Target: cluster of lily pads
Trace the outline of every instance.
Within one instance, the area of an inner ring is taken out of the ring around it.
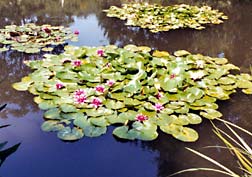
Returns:
[[[213,10],[210,6],[204,6],[200,7],[183,4],[170,6],[163,6],[155,4],[141,3],[131,3],[129,4],[123,4],[122,7],[111,6],[108,10],[104,10],[107,14],[108,17],[114,17],[118,18],[122,20],[127,20],[126,25],[133,26],[138,26],[142,28],[148,28],[151,32],[156,33],[162,31],[167,31],[176,29],[181,28],[191,28],[201,30],[205,28],[203,25],[211,23],[214,24],[219,24],[224,22],[222,21],[229,18],[222,13],[217,10]]]
[[[58,46],[56,45],[64,44],[67,40],[71,40],[76,41],[79,33],[80,32],[76,31],[72,32],[69,28],[66,28],[62,26],[56,26],[46,25],[38,26],[32,23],[29,23],[21,26],[11,25],[5,26],[5,28],[4,29],[0,29],[0,42],[3,46],[0,49],[1,52],[9,50],[9,45],[12,50],[16,50],[20,52],[31,53],[37,53],[41,51],[39,50],[46,51],[51,51],[53,50],[53,46]]]
[[[230,63],[224,58],[214,58],[197,54],[192,54],[183,50],[177,51],[172,55],[165,51],[152,51],[149,47],[130,45],[120,48],[111,45],[99,47],[80,47],[66,46],[64,53],[59,55],[46,54],[43,60],[29,61],[25,63],[35,71],[24,78],[20,82],[13,84],[14,88],[21,91],[28,91],[36,96],[34,100],[42,110],[46,110],[44,115],[45,121],[42,125],[43,131],[56,131],[59,138],[63,140],[76,140],[85,136],[96,137],[106,133],[108,125],[118,126],[112,133],[119,138],[130,139],[152,140],[158,137],[158,129],[182,141],[191,142],[198,139],[198,133],[187,125],[201,123],[202,118],[213,119],[223,116],[218,110],[217,100],[228,100],[230,94],[234,93],[238,87],[246,94],[252,94],[252,76],[248,74],[232,74],[234,70],[240,71],[238,67]]]

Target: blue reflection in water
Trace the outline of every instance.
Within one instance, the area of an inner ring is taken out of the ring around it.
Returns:
[[[3,165],[0,171],[1,176],[6,177],[88,177],[128,177],[132,172],[132,176],[137,177],[156,176],[157,170],[157,166],[155,160],[158,156],[157,152],[147,150],[143,150],[141,146],[132,142],[126,143],[122,143],[113,138],[111,130],[104,136],[97,138],[85,138],[77,142],[71,143],[61,142],[54,133],[48,133],[40,131],[40,126],[42,122],[43,113],[39,111],[37,112],[29,112],[26,116],[21,119],[19,119],[12,117],[2,122],[13,124],[0,134],[0,139],[8,139],[10,143],[13,143],[22,140],[22,144],[14,156],[9,157]]]
[[[71,31],[78,30],[80,31],[79,37],[79,41],[77,42],[72,42],[68,43],[71,45],[82,46],[95,46],[108,45],[109,43],[107,36],[104,35],[105,33],[104,29],[99,26],[97,17],[95,17],[97,16],[93,14],[86,17],[87,18],[81,17],[75,17],[74,19],[74,23],[70,24],[70,28],[73,30]]]

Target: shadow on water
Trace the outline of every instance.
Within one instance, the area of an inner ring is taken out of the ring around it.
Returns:
[[[0,176],[7,177],[26,177],[30,176],[39,177],[119,177],[163,177],[180,170],[192,167],[212,167],[212,165],[187,151],[185,147],[197,149],[231,168],[237,165],[234,157],[228,152],[222,149],[206,149],[201,147],[213,145],[221,145],[221,143],[212,132],[212,128],[209,121],[203,121],[202,125],[192,126],[199,132],[200,138],[196,143],[184,143],[176,140],[171,136],[160,133],[159,138],[151,142],[131,141],[119,141],[112,136],[112,127],[110,127],[107,134],[98,138],[86,138],[73,143],[59,141],[54,133],[45,133],[40,130],[40,126],[43,121],[43,113],[33,101],[33,96],[26,92],[19,92],[11,88],[12,83],[17,82],[24,76],[30,73],[30,69],[23,64],[23,60],[30,60],[41,59],[43,54],[29,55],[13,51],[0,53],[0,105],[8,104],[0,114],[0,125],[11,124],[12,126],[2,129],[0,135],[1,140],[6,138],[11,145],[22,140],[22,146],[16,145],[5,156],[13,152],[19,147],[14,156],[6,161],[0,170]],[[138,45],[148,45],[154,49],[165,50],[171,53],[182,48],[191,52],[217,57],[221,55],[227,57],[230,62],[240,67],[242,72],[250,72],[250,66],[252,62],[252,20],[252,1],[240,0],[219,1],[205,0],[175,0],[167,1],[163,0],[149,1],[166,5],[178,3],[184,3],[201,6],[206,4],[223,11],[230,19],[219,25],[208,25],[206,29],[202,31],[187,29],[152,34],[147,30],[125,26],[123,21],[113,18],[108,18],[102,11],[112,5],[119,5],[127,0],[39,0],[35,2],[31,0],[0,0],[0,27],[11,24],[21,24],[31,22],[42,24],[63,25],[71,28],[80,30],[80,42],[68,44],[97,46],[111,44],[122,46],[132,43]],[[252,109],[251,96],[244,95],[239,92],[233,95],[230,100],[219,102],[219,109],[223,114],[223,118],[233,122],[247,129],[252,131]],[[200,177],[223,177],[214,173],[197,172],[177,175],[183,177],[189,176]],[[219,123],[215,122],[217,126],[223,127]],[[252,140],[248,142],[252,145]],[[234,171],[239,171],[235,167]],[[61,48],[58,52],[62,52]]]
[[[4,150],[2,150],[6,145],[8,142],[6,141],[4,142],[0,142],[0,167],[1,167],[3,163],[6,159],[9,156],[15,152],[19,147],[21,143],[19,143],[8,148]],[[2,105],[0,107],[0,111],[1,111],[5,108],[7,104]],[[0,125],[0,129],[10,126],[8,125]]]

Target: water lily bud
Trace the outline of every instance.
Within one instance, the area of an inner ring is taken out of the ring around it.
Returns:
[[[79,35],[80,34],[79,30],[75,30],[74,33],[75,35]]]

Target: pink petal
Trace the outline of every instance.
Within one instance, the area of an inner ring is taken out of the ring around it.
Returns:
[[[91,103],[91,105],[95,107],[95,108],[99,108],[97,107],[101,106],[102,102],[99,98],[94,98]]]
[[[156,103],[154,106],[155,110],[159,112],[160,111],[164,109],[164,106],[162,104]]]
[[[80,65],[82,64],[81,60],[74,60],[73,62],[72,60],[72,65],[76,67],[82,66]]]
[[[110,87],[112,87],[115,83],[115,81],[111,80],[109,80],[105,83]]]
[[[74,33],[75,35],[79,35],[80,34],[79,30],[75,30]]]
[[[104,55],[104,50],[102,49],[98,49],[97,51],[97,55],[101,57]]]
[[[138,114],[136,117],[136,120],[139,121],[143,121],[148,120],[148,117],[142,114]]]
[[[97,86],[96,87],[96,91],[103,93],[105,92],[105,87],[101,85]]]
[[[65,86],[61,83],[57,83],[56,86],[57,91],[58,90],[64,87]]]

